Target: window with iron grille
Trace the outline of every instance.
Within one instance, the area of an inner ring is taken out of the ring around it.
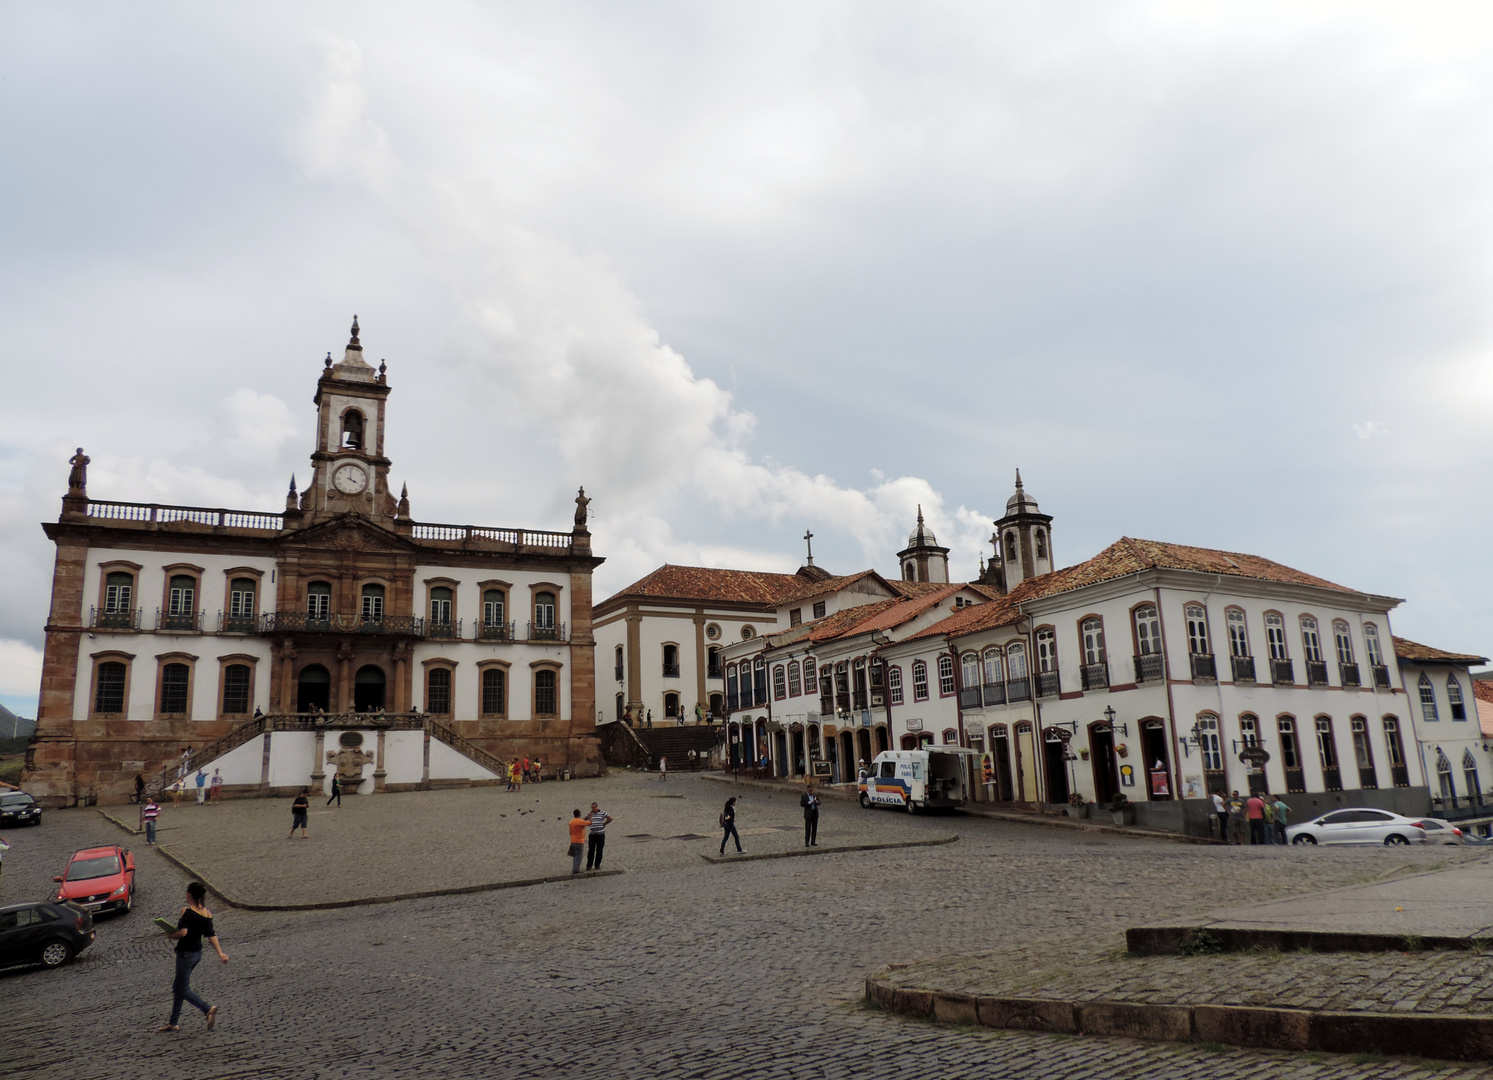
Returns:
[[[430,668],[427,674],[426,708],[429,713],[440,716],[451,715],[451,673],[449,669],[441,668]]]
[[[188,665],[180,663],[168,663],[162,668],[160,703],[160,712],[164,714],[184,714],[187,710],[191,670]]]
[[[490,667],[483,670],[481,680],[482,708],[483,714],[490,717],[506,715],[506,672],[501,668]],[[622,712],[622,695],[618,695],[619,709],[619,720]]]
[[[541,669],[535,672],[535,716],[551,717],[557,714],[557,680],[555,671],[548,669]]]
[[[244,714],[250,711],[251,668],[246,665],[233,664],[225,667],[223,673],[223,694],[222,711],[226,714]]]
[[[97,666],[94,709],[96,713],[120,714],[125,711],[124,697],[127,671],[126,664],[118,661],[106,661]]]

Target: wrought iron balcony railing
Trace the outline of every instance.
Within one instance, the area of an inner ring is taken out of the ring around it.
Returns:
[[[536,624],[532,622],[528,624],[527,641],[566,641],[566,624],[562,623],[551,625]]]
[[[960,690],[960,706],[965,709],[982,708],[983,704],[980,687],[965,687]]]
[[[1306,665],[1307,682],[1309,686],[1323,686],[1328,685],[1328,664],[1324,661],[1306,660]]]
[[[218,631],[222,633],[253,634],[258,632],[260,624],[260,619],[258,615],[233,615],[219,611]]]
[[[1217,675],[1215,658],[1213,654],[1195,653],[1189,655],[1193,680],[1216,680]]]
[[[1058,696],[1060,692],[1060,679],[1058,670],[1039,672],[1036,677],[1037,681],[1037,693],[1039,697],[1047,697]]]
[[[121,609],[101,611],[93,607],[90,612],[89,628],[121,630],[140,630],[142,609]]]
[[[1374,685],[1379,688],[1383,689],[1387,689],[1391,687],[1389,670],[1387,665],[1372,665],[1372,670]]]
[[[1164,667],[1162,655],[1158,653],[1144,653],[1134,655],[1136,683],[1146,683],[1160,681],[1164,678]]]
[[[1287,659],[1271,658],[1270,663],[1271,678],[1274,685],[1295,685],[1293,660]]]
[[[678,678],[680,675],[680,667],[677,663],[672,665],[668,664],[663,665],[662,672],[662,677],[667,678]]]
[[[200,632],[202,624],[202,613],[198,611],[171,613],[157,609],[156,616],[156,629],[162,631],[189,632]]]
[[[1031,696],[1031,685],[1029,680],[1025,678],[1019,678],[1008,681],[1006,685],[1007,700],[1011,703],[1030,700]]]
[[[1340,682],[1345,687],[1357,687],[1361,686],[1359,668],[1357,663],[1347,663],[1339,662]]]
[[[482,622],[476,626],[476,640],[493,641],[511,641],[514,636],[514,622]]]
[[[1083,690],[1087,691],[1107,689],[1109,685],[1109,678],[1107,661],[1093,664],[1086,664],[1081,667],[1081,685]]]
[[[1006,700],[1005,683],[990,683],[983,686],[981,690],[984,706],[996,706],[1005,704]]]

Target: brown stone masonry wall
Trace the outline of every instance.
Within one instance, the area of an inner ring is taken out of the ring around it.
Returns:
[[[23,786],[45,804],[55,806],[70,805],[76,798],[74,768],[74,702],[82,629],[83,587],[88,549],[86,542],[58,541],[51,604],[46,634],[36,733],[26,758]]]

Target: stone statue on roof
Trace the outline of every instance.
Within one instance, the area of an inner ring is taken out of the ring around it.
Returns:
[[[70,495],[86,495],[86,477],[87,467],[91,460],[84,452],[83,448],[79,447],[74,455],[70,460],[71,469],[68,482]]]
[[[575,501],[576,509],[574,520],[574,526],[577,531],[587,531],[588,506],[591,501],[586,495],[583,486],[578,489],[578,495]]]

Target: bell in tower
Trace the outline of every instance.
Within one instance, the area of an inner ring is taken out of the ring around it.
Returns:
[[[908,581],[948,583],[948,548],[939,546],[935,536],[926,526],[919,505],[916,525],[909,537],[907,548],[898,553],[902,579]]]

